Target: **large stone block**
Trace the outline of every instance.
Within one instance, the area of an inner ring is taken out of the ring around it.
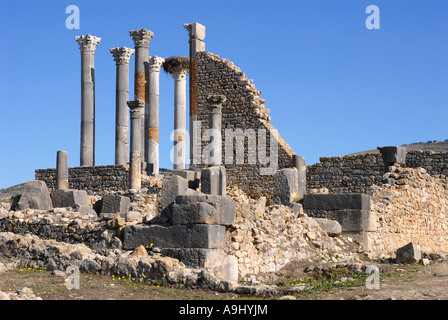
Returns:
[[[396,253],[396,261],[399,263],[412,263],[417,262],[421,259],[421,255],[420,246],[415,244],[411,241],[410,243],[398,249]]]
[[[174,204],[172,214],[172,224],[207,224],[228,225],[232,225],[235,221],[236,213],[236,209],[233,201],[222,201],[216,203],[216,207],[206,202],[200,202],[188,204]]]
[[[164,210],[170,205],[174,202],[177,196],[185,194],[188,189],[188,180],[178,175],[170,175],[164,177],[160,202],[161,204],[162,210]]]
[[[31,180],[27,182],[26,181],[23,192],[20,197],[16,209],[20,210],[27,209],[49,210],[53,208],[52,202],[51,198],[50,193],[45,182],[36,180]]]
[[[104,195],[101,201],[100,208],[100,213],[118,213],[122,216],[124,216],[129,209],[130,207],[130,198],[124,196],[109,194],[105,195]]]
[[[388,166],[397,163],[401,164],[405,164],[406,162],[406,147],[398,146],[389,146],[387,147],[379,147],[377,148],[380,152],[382,155],[384,163]]]
[[[288,168],[279,170],[273,175],[274,183],[274,203],[287,205],[292,202],[296,202],[300,200],[299,194],[299,190],[298,171],[296,168]]]
[[[371,200],[370,195],[359,193],[354,193],[352,194],[309,194],[305,195],[303,203],[303,207],[305,211],[310,210],[342,210],[346,209],[359,210],[370,210],[370,204]]]
[[[368,210],[336,210],[334,213],[334,219],[340,223],[343,232],[353,232],[372,231],[376,231],[376,222],[375,215]]]
[[[82,207],[89,207],[88,193],[84,190],[52,190],[51,195],[52,203],[55,208],[71,207],[76,205]]]
[[[201,170],[201,178],[200,176],[201,184],[201,192],[207,194],[225,196],[226,194],[226,171],[224,166],[215,166],[211,167],[205,168]]]
[[[124,241],[123,245],[125,249],[133,249],[141,245],[148,246],[152,244],[157,247],[166,248],[206,248],[215,249],[224,248],[226,239],[225,230],[225,226],[213,225],[198,224],[194,225],[176,225],[167,227],[156,225],[144,226],[136,225],[124,227]]]

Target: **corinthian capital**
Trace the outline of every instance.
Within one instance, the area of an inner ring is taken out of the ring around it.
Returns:
[[[149,47],[151,40],[154,36],[154,34],[152,31],[145,29],[140,29],[138,30],[133,30],[129,31],[132,38],[136,47]]]
[[[117,65],[120,64],[129,64],[131,56],[133,55],[135,50],[130,48],[124,47],[118,47],[116,48],[111,48],[110,51],[113,56],[115,61]]]
[[[160,70],[162,66],[165,61],[165,59],[160,57],[155,56],[151,56],[150,58],[149,56],[149,64],[150,72],[160,72]]]
[[[101,39],[101,38],[93,36],[89,34],[88,35],[76,36],[75,38],[79,45],[80,49],[82,53],[88,52],[92,52],[94,53],[98,44],[100,43]]]

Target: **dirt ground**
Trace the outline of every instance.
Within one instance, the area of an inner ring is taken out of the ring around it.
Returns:
[[[65,281],[68,275],[62,272],[53,273],[45,270],[25,268],[18,268],[0,273],[0,291],[9,292],[26,287],[31,288],[35,295],[45,300],[248,300],[280,299],[284,294],[272,297],[259,297],[217,292],[211,290],[178,288],[163,286],[158,284],[103,275],[80,274],[80,288],[68,290]],[[300,272],[290,273],[281,281],[277,285],[286,289],[297,283],[307,283],[307,290],[287,296],[291,299],[302,300],[448,300],[448,261],[433,261],[430,265],[424,266],[420,264],[401,264],[379,263],[379,287],[368,289],[366,283],[368,275],[337,277],[327,280],[303,279],[304,274]],[[293,279],[300,276],[303,280]]]

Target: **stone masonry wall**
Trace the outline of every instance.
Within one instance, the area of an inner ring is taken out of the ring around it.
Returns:
[[[386,173],[389,179],[394,180],[393,184],[385,184],[371,196],[371,215],[376,223],[374,231],[366,232],[364,236],[366,240],[365,246],[368,251],[389,253],[411,242],[420,245],[422,252],[448,252],[448,180],[436,178],[427,173],[425,169],[421,168],[414,169],[394,167],[390,173]]]
[[[89,194],[99,194],[116,191],[122,191],[128,189],[129,174],[129,170],[128,166],[116,165],[111,165],[107,166],[83,167],[77,167],[69,168],[69,189],[85,190]],[[39,169],[35,171],[35,179],[44,181],[49,189],[54,189],[56,181],[56,169]]]
[[[371,153],[367,154],[343,156],[344,157],[324,157],[320,158],[320,162],[313,165],[307,166],[307,190],[326,188],[331,193],[364,193],[371,194],[375,189],[371,187],[375,185],[379,186],[388,181],[383,179],[385,171],[385,166],[382,157],[380,153]],[[405,166],[412,168],[424,168],[431,176],[444,178],[443,177],[448,176],[448,152],[415,151],[411,151],[406,153],[406,161]]]
[[[371,187],[374,185],[381,185],[385,171],[384,163],[380,154],[371,154],[358,155],[339,157],[324,157],[320,158],[320,162],[316,164],[307,167],[307,190],[316,189],[327,188],[330,193],[365,193],[370,194],[372,191]]]
[[[201,130],[203,134],[208,127],[209,109],[206,100],[208,95],[224,95],[227,99],[222,108],[223,163],[225,163],[227,174],[227,184],[235,185],[252,197],[256,199],[261,196],[267,197],[268,201],[272,200],[273,190],[273,175],[260,175],[260,167],[269,167],[269,164],[260,164],[260,155],[253,145],[251,151],[256,152],[256,164],[249,164],[248,157],[248,150],[249,146],[247,137],[245,141],[244,164],[235,164],[236,143],[234,142],[233,149],[234,155],[226,159],[225,144],[225,129],[242,129],[246,134],[251,128],[257,137],[257,146],[259,142],[258,129],[266,129],[266,157],[270,155],[270,135],[275,129],[269,122],[269,110],[264,107],[265,100],[260,98],[260,93],[243,72],[231,62],[209,52],[200,52],[196,54],[197,60],[197,87],[198,119],[201,123]],[[278,169],[292,166],[292,157],[295,153],[282,138],[278,135]],[[203,141],[201,151],[208,142]],[[197,167],[204,167],[203,164]]]
[[[448,152],[443,152],[421,151],[411,151],[407,152],[406,159],[406,166],[409,167],[416,168],[420,167],[426,169],[427,173],[433,176],[443,175],[448,177]]]

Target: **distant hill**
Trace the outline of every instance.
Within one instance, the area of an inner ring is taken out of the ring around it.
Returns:
[[[22,193],[25,184],[23,183],[24,184],[20,184],[6,188],[2,189],[0,189],[0,195],[8,194],[9,195],[14,196]]]
[[[421,142],[409,144],[401,145],[405,147],[406,147],[407,151],[425,151],[444,152],[448,152],[448,138],[447,140],[441,141],[435,141]],[[351,155],[357,155],[369,153],[379,153],[379,149],[373,149],[350,154]]]

